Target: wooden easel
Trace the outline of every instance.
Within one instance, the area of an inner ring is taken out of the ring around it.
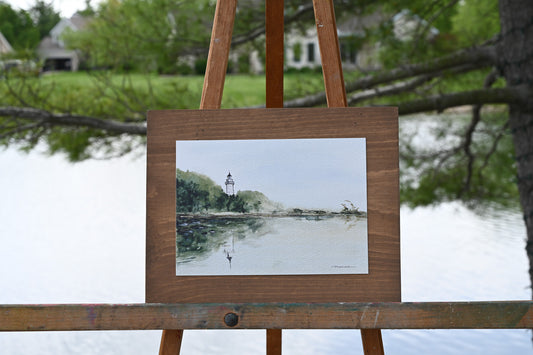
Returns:
[[[209,52],[201,100],[200,109],[220,109],[235,17],[237,0],[217,0]],[[342,69],[333,2],[332,0],[313,0],[314,9],[328,107],[347,107],[347,102]],[[284,0],[266,0],[266,62],[265,66],[266,78],[266,108],[283,108],[284,9]],[[159,355],[176,355],[180,353],[183,330],[163,330]],[[361,335],[365,354],[384,354],[380,329],[361,329]],[[266,351],[268,355],[281,354],[282,344],[281,329],[267,329],[266,344]]]

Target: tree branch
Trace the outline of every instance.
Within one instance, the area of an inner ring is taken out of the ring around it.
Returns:
[[[146,125],[142,124],[126,123],[113,120],[66,113],[64,114],[55,114],[49,111],[25,107],[16,107],[9,106],[5,107],[0,107],[0,116],[9,117],[14,117],[27,120],[40,122],[40,125],[57,126],[63,126],[84,127],[106,131],[111,134],[146,135]]]
[[[368,76],[346,85],[347,92],[363,89],[386,83],[404,79],[415,76],[433,73],[443,71],[468,64],[475,64],[478,69],[495,64],[497,59],[496,52],[496,48],[492,46],[487,46],[461,50],[446,56],[422,63],[407,65],[394,69],[384,73],[373,76]]]
[[[264,34],[266,30],[264,22],[258,26],[254,28],[245,34],[233,36],[231,43],[232,48],[243,44],[255,39],[260,36]],[[307,14],[313,13],[313,4],[314,3],[310,2],[306,4],[299,7],[297,11],[290,16],[286,16],[284,20],[284,24],[287,25],[292,23],[296,21],[303,16]]]
[[[466,156],[468,160],[467,167],[467,174],[463,188],[459,194],[459,198],[465,193],[470,191],[472,178],[474,167],[474,162],[476,158],[472,151],[472,147],[473,137],[475,131],[478,125],[481,120],[481,112],[482,104],[478,104],[473,106],[472,111],[472,119],[468,128],[465,134],[464,143],[464,151]],[[498,71],[494,68],[489,74],[486,78],[484,84],[484,88],[490,88],[494,84],[498,77]],[[481,169],[480,171],[480,178],[481,176]]]
[[[351,105],[356,103],[362,101],[379,97],[399,94],[404,92],[408,92],[413,90],[436,77],[443,75],[442,71],[436,73],[428,74],[416,77],[408,80],[370,89],[355,93],[348,98],[348,104]],[[454,67],[453,74],[463,73],[477,69],[477,67],[469,65],[464,66],[455,68]]]
[[[404,115],[432,111],[441,112],[448,108],[468,105],[491,104],[497,104],[524,103],[527,96],[533,94],[523,87],[513,87],[508,88],[484,89],[457,93],[436,95],[424,99],[401,103],[399,106],[399,114]]]
[[[476,65],[471,68],[479,69],[485,66],[493,65],[496,61],[496,50],[494,46],[483,46],[459,51],[452,54],[423,63],[408,65],[390,70],[390,71],[375,75],[369,75],[346,84],[346,92],[350,93],[358,90],[369,89],[375,86],[422,75],[441,73],[447,70],[467,65]],[[288,101],[283,105],[286,107],[309,107],[321,105],[326,103],[326,96],[324,92],[319,93]]]

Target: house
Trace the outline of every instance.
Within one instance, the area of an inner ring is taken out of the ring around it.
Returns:
[[[365,30],[378,22],[382,20],[383,16],[378,13],[363,17],[349,16],[340,19],[337,23],[337,31],[342,62],[344,70],[362,69],[377,69],[379,66],[375,59],[375,48],[369,46],[362,41],[365,35]],[[321,67],[321,62],[320,53],[316,26],[311,26],[303,33],[300,31],[293,31],[286,35],[286,45],[287,49],[285,54],[286,68],[295,68],[297,69]]]
[[[380,68],[377,53],[379,45],[372,45],[363,41],[366,30],[388,18],[384,14],[377,12],[366,16],[344,16],[337,21],[337,30],[342,63],[344,70],[360,69],[365,70],[375,70]],[[294,31],[287,35],[286,68],[313,68],[321,66],[319,46],[316,27],[312,26],[303,33]],[[427,22],[406,10],[404,10],[390,18],[396,39],[400,41],[412,40],[419,29],[429,26]],[[438,30],[433,27],[429,27],[425,39],[431,39],[438,35]]]
[[[39,45],[37,50],[39,57],[43,63],[43,71],[63,70],[64,71],[78,71],[80,59],[78,52],[74,50],[67,49],[62,39],[63,34],[67,31],[78,31],[84,28],[88,19],[78,14],[74,14],[70,19],[63,18],[51,29],[49,36],[44,37]]]
[[[0,31],[0,56],[4,54],[5,54],[9,53],[13,51],[13,49],[10,44]]]

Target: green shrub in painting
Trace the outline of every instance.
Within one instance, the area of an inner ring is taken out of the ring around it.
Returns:
[[[263,193],[256,191],[240,191],[235,195],[230,195],[226,194],[220,185],[216,184],[213,180],[206,176],[195,172],[185,171],[178,169],[176,171],[176,213],[195,213],[218,212],[236,212],[241,213],[271,211],[283,209],[280,204],[270,201]]]

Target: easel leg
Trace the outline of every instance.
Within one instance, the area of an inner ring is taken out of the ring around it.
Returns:
[[[381,329],[361,329],[361,334],[363,346],[364,354],[367,355],[384,355],[384,349],[382,340]]]
[[[220,109],[227,66],[231,44],[231,41],[236,12],[237,0],[218,0],[216,6],[208,57],[200,106],[200,109]]]
[[[265,2],[266,46],[266,59],[265,64],[266,86],[266,108],[283,108],[283,78],[284,74],[283,70],[284,60],[284,0],[269,0]],[[266,329],[266,355],[282,355],[282,329]]]
[[[180,355],[181,344],[183,336],[183,330],[163,330],[160,347],[159,355]]]
[[[230,48],[237,4],[237,0],[218,0],[216,6],[208,58],[200,106],[200,109],[220,109]],[[175,355],[179,354],[183,335],[183,330],[163,330],[160,348],[159,355]]]
[[[347,107],[347,101],[343,75],[342,67],[333,2],[332,0],[313,0],[318,39],[320,48],[324,81],[328,107]],[[361,333],[364,351],[366,355],[384,354],[384,349],[380,329],[362,329]]]
[[[281,355],[282,353],[282,330],[280,329],[267,329],[266,334],[266,354],[269,355]]]
[[[314,11],[321,58],[325,89],[328,107],[347,107],[346,91],[345,90],[340,52],[334,8],[332,0],[313,0]]]
[[[266,58],[265,65],[266,87],[266,108],[283,108],[283,102],[284,56],[284,0],[269,0],[265,2],[266,26]]]

